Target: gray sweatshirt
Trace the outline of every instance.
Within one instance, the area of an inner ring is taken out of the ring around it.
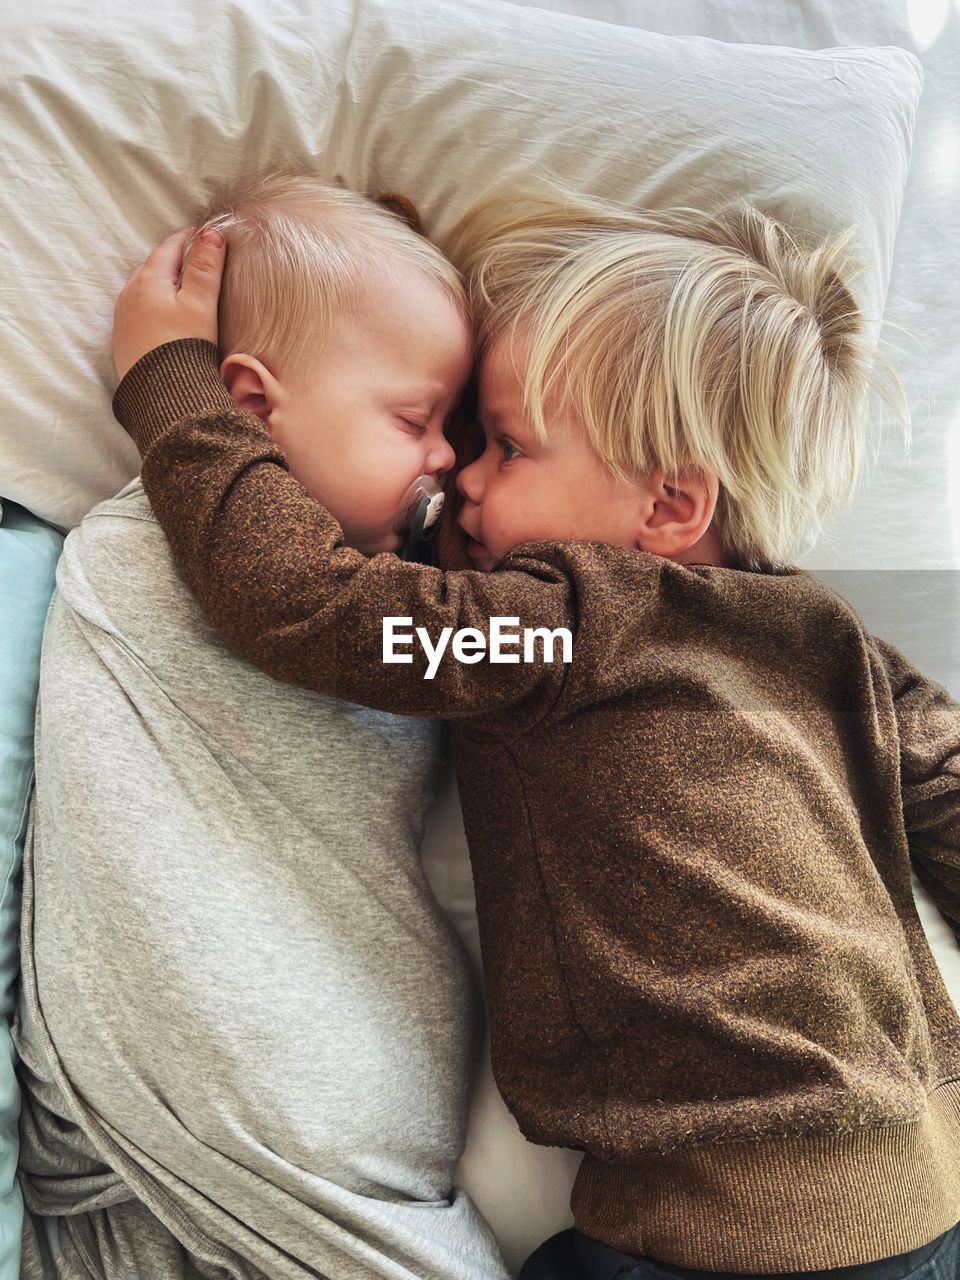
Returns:
[[[450,1185],[463,1142],[475,1007],[464,955],[427,886],[417,855],[425,811],[443,759],[443,729],[435,723],[392,716],[281,685],[233,656],[203,620],[172,564],[164,537],[137,483],[95,510],[66,541],[44,639],[37,732],[37,789],[24,864],[23,979],[15,1034],[24,1091],[21,1180],[30,1220],[25,1232],[23,1275],[148,1280],[182,1277],[506,1280],[495,1242],[469,1198]]]

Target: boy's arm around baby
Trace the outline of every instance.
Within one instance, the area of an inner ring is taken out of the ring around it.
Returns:
[[[510,553],[509,567],[487,575],[473,570],[445,572],[382,554],[369,558],[344,544],[341,526],[289,473],[284,456],[258,418],[239,410],[219,378],[217,349],[210,343],[187,338],[149,351],[125,377],[114,400],[115,413],[141,449],[143,485],[170,544],[177,566],[213,627],[240,655],[275,678],[348,701],[400,714],[455,718],[510,713],[513,730],[537,723],[557,698],[566,672],[560,643],[534,642],[526,662],[522,645],[504,645],[500,662],[489,660],[491,618],[511,619],[508,635],[528,629],[576,630],[570,552],[558,543],[529,544]],[[398,636],[423,628],[431,646],[470,627],[485,637],[487,652],[480,661],[458,661],[449,642],[442,660],[430,664],[423,642],[398,643],[393,652],[411,660],[384,662],[385,617],[412,620],[392,627]]]
[[[914,870],[960,941],[960,706],[943,687],[919,673],[895,647],[875,638],[874,643],[884,665],[893,698],[900,744],[901,790],[904,822]]]

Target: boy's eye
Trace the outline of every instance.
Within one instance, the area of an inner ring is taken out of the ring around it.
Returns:
[[[512,442],[505,438],[500,438],[497,442],[502,454],[502,461],[506,462],[512,460],[509,451],[512,451],[512,455],[519,457],[522,456],[520,452]]]
[[[407,426],[420,433],[426,430],[426,424],[412,419],[406,418],[401,415],[400,420]]]

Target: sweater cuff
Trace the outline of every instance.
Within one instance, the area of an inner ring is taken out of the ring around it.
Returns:
[[[189,338],[166,343],[150,351],[134,364],[121,381],[112,400],[113,415],[132,437],[143,459],[150,447],[179,421],[234,410],[238,407],[219,376],[219,353],[215,344],[201,339]]]

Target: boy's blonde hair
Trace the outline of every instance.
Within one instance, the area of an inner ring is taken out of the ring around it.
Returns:
[[[404,268],[411,268],[437,284],[469,321],[469,311],[461,278],[449,260],[401,215],[363,195],[330,184],[311,174],[275,172],[218,187],[199,217],[197,232],[208,227],[220,229],[229,247],[219,307],[219,343],[223,356],[240,350],[258,357],[273,370],[298,365],[321,345],[337,323],[364,308],[374,285],[393,278],[399,282]]]
[[[858,473],[868,388],[872,383],[896,410],[907,433],[909,417],[900,382],[865,337],[862,319],[844,279],[853,268],[853,230],[812,248],[781,223],[742,202],[713,215],[694,210],[634,211],[599,201],[499,197],[477,206],[462,219],[443,246],[466,277],[481,353],[502,339],[524,344],[524,405],[541,443],[547,440],[548,401],[565,403],[578,417],[597,456],[618,479],[630,481],[657,468],[673,478],[698,467],[715,470],[721,488],[715,523],[728,554],[747,568],[786,566],[810,543],[830,507],[852,496]]]

